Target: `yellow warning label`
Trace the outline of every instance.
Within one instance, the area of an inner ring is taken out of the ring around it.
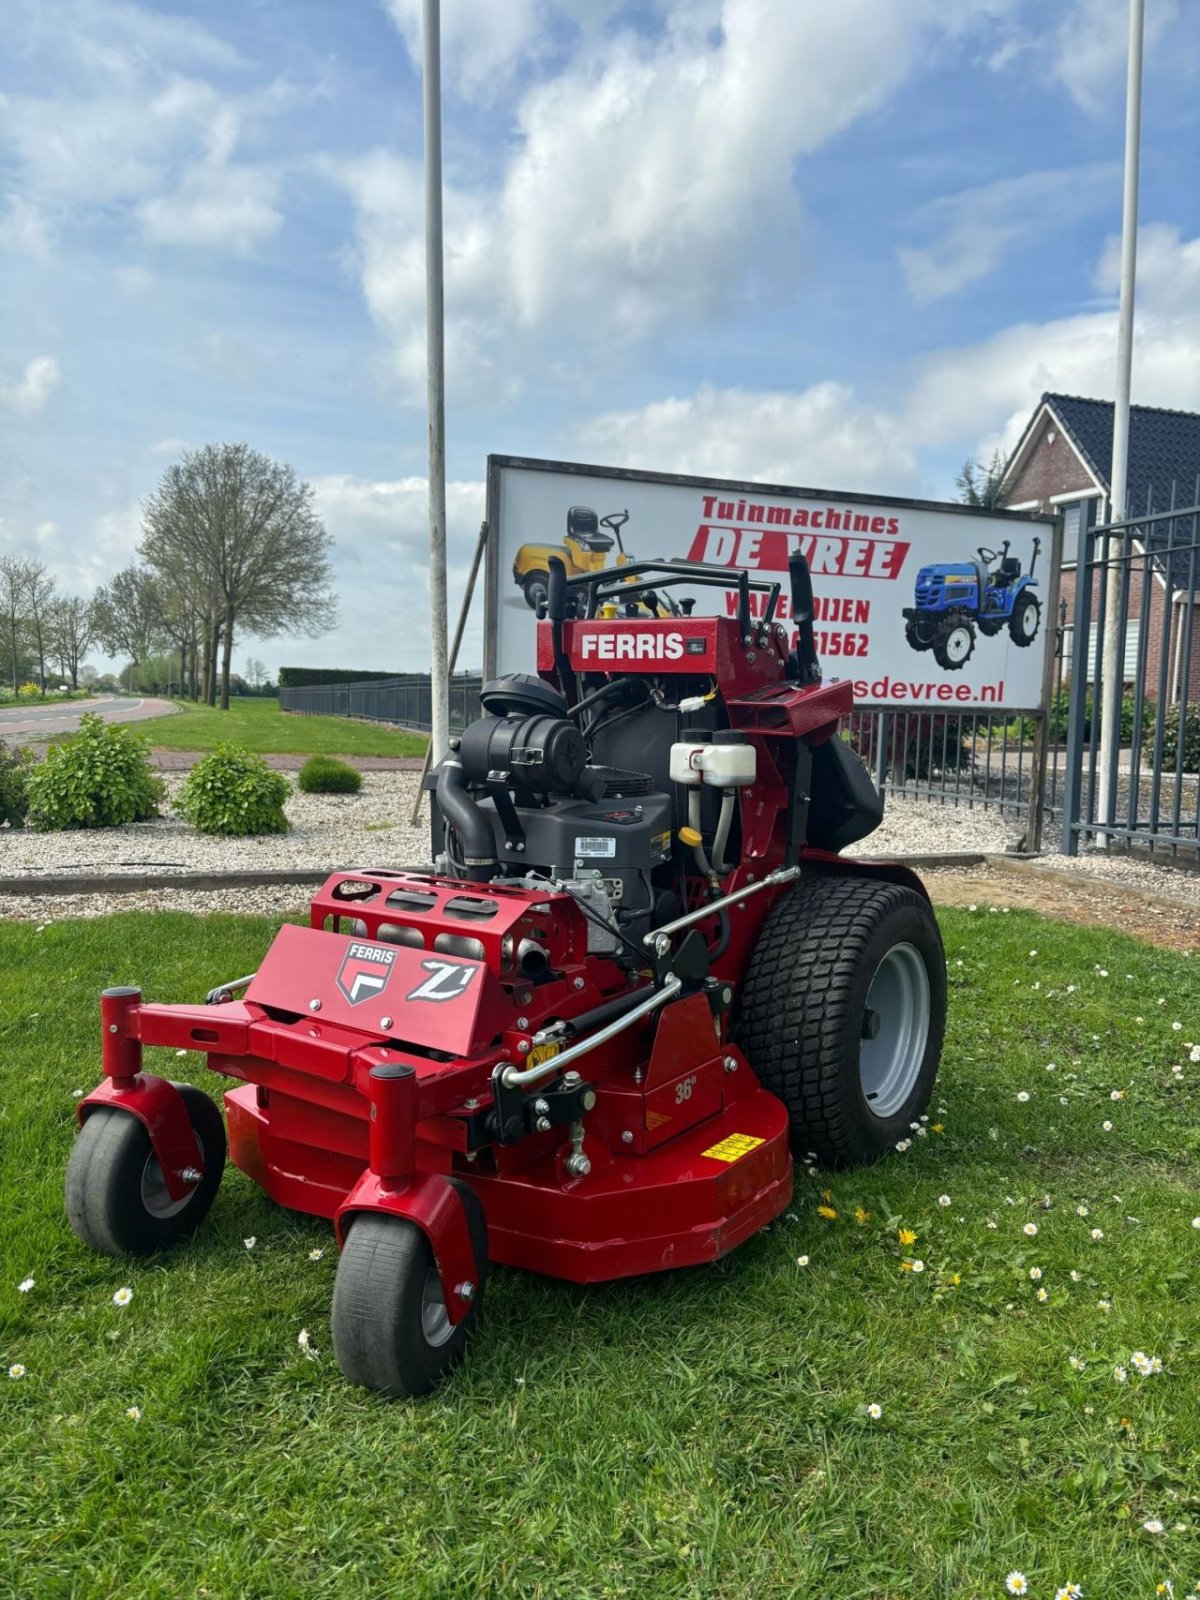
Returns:
[[[701,1153],[705,1157],[728,1163],[734,1163],[743,1156],[764,1143],[764,1138],[743,1134],[733,1134]]]
[[[531,1048],[526,1061],[528,1067],[537,1066],[559,1054],[561,1049],[561,1041],[551,1041]]]

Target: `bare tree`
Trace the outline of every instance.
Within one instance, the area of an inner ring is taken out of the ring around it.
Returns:
[[[26,645],[29,620],[29,584],[35,564],[13,555],[0,556],[0,604],[11,673],[12,686],[15,692],[20,683],[22,655]]]
[[[84,657],[97,636],[97,616],[95,603],[77,596],[55,598],[51,603],[48,614],[48,631],[50,651],[64,675],[69,676],[73,690],[78,688],[81,665]]]
[[[38,661],[38,679],[41,689],[45,692],[49,610],[53,600],[56,582],[43,563],[29,563],[27,598],[31,636],[34,644]]]
[[[257,689],[266,681],[267,673],[264,663],[259,659],[249,655],[245,662],[245,676],[247,681],[253,688]]]
[[[161,593],[153,575],[145,569],[132,565],[117,573],[109,583],[98,590],[95,599],[97,636],[110,654],[124,653],[129,655],[134,666],[146,660],[158,647],[163,637]]]
[[[264,638],[283,633],[317,635],[333,625],[336,615],[328,557],[331,542],[314,508],[312,487],[299,481],[293,470],[240,443],[205,446],[169,468],[144,508],[144,537],[139,551],[153,570],[190,595],[205,621],[205,651],[211,672],[221,649],[221,709],[228,709],[230,674],[235,631],[239,628]]]

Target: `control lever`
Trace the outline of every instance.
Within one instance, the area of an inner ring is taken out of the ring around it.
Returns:
[[[788,558],[793,617],[798,633],[796,652],[798,682],[803,685],[819,682],[822,676],[814,642],[814,601],[810,570],[804,554],[797,548]]]

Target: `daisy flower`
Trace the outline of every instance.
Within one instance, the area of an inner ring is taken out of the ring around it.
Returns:
[[[949,1207],[952,1203],[951,1196],[944,1194],[938,1197],[938,1204],[942,1207]]]
[[[1106,1313],[1111,1310],[1111,1302],[1106,1299],[1100,1299],[1097,1303],[1097,1308]]]
[[[307,1329],[302,1328],[297,1337],[297,1342],[304,1355],[309,1359],[316,1359],[319,1353],[317,1349],[312,1343]]]
[[[18,1288],[18,1292],[24,1294],[30,1292],[35,1286],[35,1281],[32,1277],[28,1277],[19,1283]]]
[[[26,1375],[26,1369],[24,1365],[20,1363],[14,1363],[8,1367],[8,1375],[10,1379],[16,1380],[23,1379]]]
[[[141,1415],[140,1407],[133,1405],[126,1409],[125,1415],[130,1420],[134,1422],[140,1421]]]
[[[1071,1269],[1069,1275],[1072,1282],[1078,1282],[1082,1281],[1082,1275],[1075,1269]]]
[[[919,1274],[925,1272],[925,1263],[920,1259],[914,1259],[911,1265],[912,1273]]]
[[[1069,1364],[1072,1369],[1076,1371],[1080,1371],[1084,1370],[1086,1365],[1085,1361],[1075,1355],[1071,1355],[1068,1359]]]
[[[1040,1281],[1043,1275],[1041,1267],[1034,1266],[1029,1269],[1028,1275],[1030,1279],[1035,1282]]]
[[[1113,1127],[1113,1123],[1109,1120],[1104,1120],[1102,1123],[1102,1130],[1106,1132],[1112,1131]]]
[[[1192,1220],[1191,1224],[1192,1228],[1200,1230],[1200,1216],[1195,1216]]]
[[[1090,1232],[1090,1236],[1093,1241],[1097,1241],[1102,1240],[1105,1236],[1103,1230],[1095,1226]]]
[[[1048,1298],[1048,1291],[1043,1287],[1039,1287],[1036,1293],[1036,1299],[1043,1304]]]
[[[1017,1093],[1016,1098],[1018,1102],[1025,1103],[1029,1101],[1030,1095],[1028,1091],[1022,1090]]]
[[[1150,1518],[1143,1522],[1142,1527],[1146,1532],[1154,1536],[1161,1535],[1165,1530],[1164,1525],[1158,1518]]]
[[[1124,1091],[1114,1089],[1110,1094],[1110,1100],[1117,1102],[1124,1099]]]
[[[1058,1589],[1055,1594],[1054,1600],[1082,1600],[1083,1591],[1079,1585],[1069,1582]]]
[[[1121,1365],[1116,1365],[1113,1370],[1113,1378],[1119,1383],[1123,1383],[1127,1382],[1128,1373],[1126,1368]]]
[[[1023,1227],[1023,1231],[1026,1236],[1032,1237],[1037,1235],[1038,1231],[1038,1225],[1033,1222],[1027,1222]]]
[[[127,1287],[121,1287],[113,1294],[112,1299],[113,1304],[119,1307],[123,1307],[129,1304],[133,1297],[133,1292],[131,1288]]]
[[[1028,1594],[1028,1581],[1022,1572],[1015,1570],[1008,1573],[1005,1580],[1005,1588],[1009,1595],[1022,1596]]]
[[[879,1420],[882,1416],[882,1407],[877,1403],[872,1403],[866,1406],[866,1414],[873,1420]]]
[[[1081,1217],[1086,1217],[1089,1213],[1089,1208],[1084,1204],[1078,1204],[1075,1209],[1077,1215]]]
[[[802,1268],[809,1266],[810,1258],[807,1254],[803,1254],[797,1257],[797,1265]]]
[[[253,1250],[257,1242],[256,1236],[250,1236],[243,1239],[244,1248],[248,1251]]]
[[[313,1248],[308,1253],[308,1259],[314,1262],[319,1261],[323,1255],[323,1249],[319,1248]]]

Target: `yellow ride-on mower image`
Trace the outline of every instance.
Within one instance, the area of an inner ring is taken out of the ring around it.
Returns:
[[[598,518],[594,509],[575,505],[567,511],[567,532],[563,544],[523,544],[517,551],[513,567],[514,582],[523,590],[527,603],[536,612],[548,594],[549,563],[552,556],[563,562],[568,578],[599,572],[607,566],[607,554],[616,546],[618,554],[614,565],[622,566],[632,559],[624,550],[620,530],[628,520],[628,510]]]

